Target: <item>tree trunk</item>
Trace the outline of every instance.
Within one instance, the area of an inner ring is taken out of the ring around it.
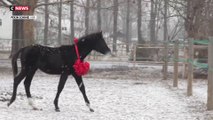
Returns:
[[[19,20],[13,20],[13,27],[12,40],[13,38],[12,45],[11,56],[15,54],[21,47],[30,45],[34,43],[34,27],[33,20],[23,20],[25,21]],[[21,5],[29,5],[31,10],[23,12],[19,11],[13,11],[13,15],[32,15],[34,14],[34,10],[38,0],[31,0],[33,1],[25,0],[20,0]]]
[[[24,20],[23,23],[23,34],[24,42],[24,46],[28,46],[29,45],[34,44],[35,40],[34,39],[34,21],[32,20]],[[38,0],[30,0],[32,1],[26,0],[22,0],[22,5],[28,5],[30,6],[30,10],[28,11],[22,12],[23,15],[34,15],[35,6],[36,6]]]
[[[199,39],[203,36],[205,36],[204,30],[200,30],[204,23],[206,18],[203,16],[203,12],[205,8],[205,1],[197,0],[187,0],[186,16],[185,27],[186,31],[188,35],[188,38],[192,38]]]
[[[152,0],[151,1],[151,5],[150,20],[150,41],[153,43],[155,43],[156,39],[155,34],[156,36],[156,29],[155,31],[156,23],[156,13],[157,5],[156,1]]]
[[[98,31],[101,31],[101,23],[102,25],[101,16],[101,0],[97,0],[97,27]]]
[[[12,57],[23,45],[23,21],[21,20],[13,20],[13,24],[12,39],[12,48],[10,57]],[[13,15],[22,15],[22,12],[18,11],[13,11]]]
[[[90,4],[90,0],[86,0],[85,14],[85,35],[88,35],[89,31],[89,14],[90,10],[89,12],[90,8],[89,10]]]
[[[48,5],[47,5],[49,1],[50,0],[45,0],[45,5],[46,3],[45,8],[45,21],[44,34],[44,45],[47,45],[48,41],[48,34],[49,20],[49,16]]]
[[[113,52],[116,52],[117,50],[116,45],[117,47],[117,27],[118,13],[118,0],[114,0],[113,3],[114,7],[113,8],[113,20],[114,18],[113,23]]]
[[[137,49],[136,52],[136,60],[143,60],[141,61],[147,60],[151,60],[150,55],[151,55],[150,53],[150,49],[144,49],[146,48],[141,49],[140,47],[142,46],[146,46],[144,45],[145,43],[145,41],[142,35],[142,1],[140,0],[138,0],[138,8],[137,15],[138,19],[137,19],[138,35],[138,43],[136,49]]]
[[[129,46],[130,36],[129,32],[130,18],[130,0],[127,0],[127,10],[126,23],[126,51],[128,54],[129,50]]]
[[[137,15],[138,19],[137,19],[138,33],[138,40],[139,44],[144,44],[145,42],[142,36],[142,32],[141,28],[142,24],[141,21],[142,23],[142,17],[141,19],[142,13],[142,9],[141,0],[138,0],[138,10]]]
[[[158,34],[157,30],[158,26],[157,25],[157,21],[159,20],[155,20],[159,18],[158,17],[159,11],[158,11],[160,7],[160,2],[162,1],[156,0],[155,1],[155,8],[154,12],[155,10],[154,15],[154,23],[153,21],[154,25],[153,29],[154,27],[154,34],[155,32],[154,37],[153,43],[154,42],[158,41],[157,40],[157,32]]]
[[[62,34],[61,29],[62,31],[61,24],[62,10],[62,0],[60,0],[59,4],[58,13],[58,22],[59,20],[58,27],[58,45],[61,45],[62,41]]]
[[[207,8],[206,12],[207,10],[206,16],[208,16],[204,18],[207,18],[208,22],[207,20],[208,25],[207,23],[208,31],[209,36],[213,36],[213,21],[212,23],[213,19],[213,15],[212,17],[213,9],[213,1],[211,0],[209,0],[207,4]]]
[[[167,79],[168,67],[168,56],[167,58],[168,54],[168,43],[167,45],[168,40],[168,36],[167,23],[167,16],[168,4],[168,0],[164,0],[164,4],[165,2],[164,7],[164,47],[165,45],[164,54],[164,62],[165,60],[163,68],[164,74],[163,79],[166,80]]]
[[[70,30],[71,34],[70,32],[71,36],[70,39],[70,43],[73,44],[74,37],[75,33],[74,26],[74,0],[72,0],[70,3]]]

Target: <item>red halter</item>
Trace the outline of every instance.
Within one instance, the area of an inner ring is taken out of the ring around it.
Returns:
[[[73,67],[77,75],[80,76],[87,74],[90,68],[90,64],[87,62],[85,62],[81,61],[78,49],[77,42],[78,44],[78,39],[76,38],[74,38],[75,48],[76,53],[77,57],[77,61],[76,59],[74,66],[73,64]]]

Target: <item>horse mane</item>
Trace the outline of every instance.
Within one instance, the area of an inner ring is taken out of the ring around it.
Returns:
[[[81,43],[84,39],[91,40],[95,40],[99,38],[97,37],[101,37],[102,33],[100,32],[96,32],[94,33],[90,33],[92,34],[85,35],[79,38],[77,39],[79,39],[79,43]],[[71,47],[72,48],[74,49],[74,44],[70,44],[72,45],[61,45],[60,47],[61,49],[69,51]]]
[[[96,32],[94,33],[90,33],[92,34],[85,35],[79,38],[79,42],[83,40],[84,39],[93,39],[98,38],[96,37],[100,35],[101,37],[102,32]]]

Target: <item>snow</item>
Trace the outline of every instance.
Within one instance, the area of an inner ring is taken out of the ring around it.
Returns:
[[[102,67],[102,63],[94,62],[90,74],[84,77],[84,82],[86,87],[87,95],[90,101],[91,107],[96,111],[91,113],[86,106],[77,85],[72,77],[70,76],[59,99],[59,106],[62,112],[55,112],[53,102],[57,89],[59,76],[45,74],[38,71],[33,80],[31,87],[31,91],[35,105],[43,110],[34,111],[28,104],[24,89],[23,82],[19,85],[17,97],[16,101],[8,108],[6,105],[11,96],[13,80],[12,80],[11,68],[1,69],[0,74],[1,77],[0,82],[1,85],[0,90],[0,120],[79,120],[173,120],[213,120],[213,112],[209,111],[206,111],[206,90],[207,84],[206,80],[197,80],[194,82],[193,95],[192,97],[186,97],[186,80],[180,80],[178,88],[172,88],[172,80],[162,80],[161,70],[161,66],[143,66],[141,65],[135,68],[129,67],[132,64],[115,64],[105,63],[105,68]]]

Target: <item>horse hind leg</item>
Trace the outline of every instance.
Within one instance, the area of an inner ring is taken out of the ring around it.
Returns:
[[[30,88],[32,80],[32,79],[37,69],[33,69],[35,70],[31,70],[28,72],[24,82],[25,90],[28,100],[29,105],[34,109],[32,110],[39,110],[35,105],[33,102],[32,96],[31,95]]]
[[[16,76],[15,75],[13,86],[13,93],[9,103],[8,104],[7,103],[8,107],[14,102],[16,98],[17,90],[18,86],[22,80],[23,80],[26,75],[26,73],[24,69],[22,69],[20,73]]]

